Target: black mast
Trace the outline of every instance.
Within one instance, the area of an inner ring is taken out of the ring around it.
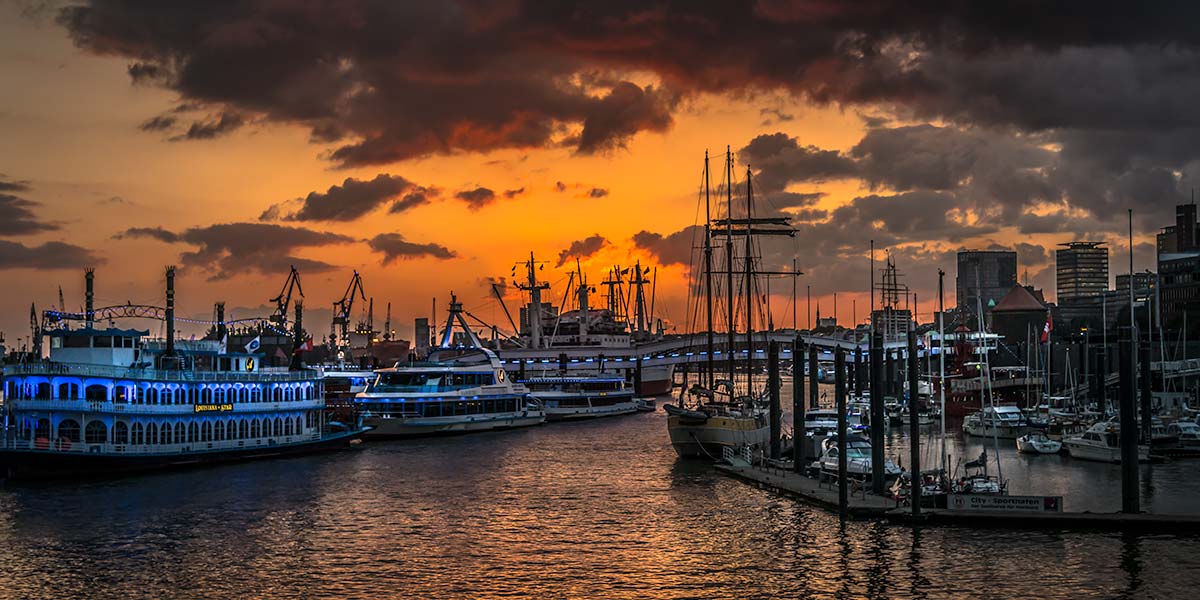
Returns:
[[[733,185],[732,176],[732,156],[728,145],[727,147],[727,213],[726,224],[727,288],[726,292],[728,316],[727,346],[726,350],[729,376],[731,387],[735,379],[735,324],[734,320],[733,275],[734,258],[733,254],[732,211],[732,189]]]
[[[746,336],[747,356],[746,360],[747,374],[747,394],[753,398],[752,378],[754,354],[753,341],[753,305],[754,297],[752,247],[752,236],[753,228],[752,205],[753,200],[750,169],[747,167],[746,195],[746,204],[747,210],[746,219],[745,254],[744,258],[745,262],[746,329]]]
[[[711,229],[709,157],[707,149],[705,153],[704,174],[705,204],[706,214],[704,260],[707,326],[706,330],[707,352],[706,360],[707,374],[707,388],[712,391],[714,383],[714,366],[713,349],[714,343],[713,320],[712,275],[712,248]]]

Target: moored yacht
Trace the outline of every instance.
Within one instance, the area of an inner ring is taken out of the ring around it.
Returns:
[[[431,351],[425,360],[400,363],[391,368],[377,370],[375,378],[354,400],[361,421],[372,429],[367,436],[392,438],[461,433],[515,428],[542,424],[546,413],[529,396],[528,388],[509,377],[494,352],[483,347],[463,318],[461,305],[452,295],[449,315],[440,346]],[[463,346],[453,345],[455,327],[461,328],[469,343]]]
[[[968,416],[963,423],[963,431],[965,435],[981,437],[994,437],[1002,439],[1016,439],[1029,431],[1030,425],[1021,410],[1016,406],[1003,405],[1003,406],[988,407],[981,411]]]
[[[1101,422],[1095,424],[1082,434],[1064,438],[1063,444],[1072,458],[1104,462],[1121,463],[1120,430],[1119,425],[1109,422]],[[1145,462],[1149,460],[1149,446],[1138,444],[1138,462]]]
[[[720,460],[726,448],[736,451],[747,447],[751,451],[764,449],[769,442],[770,434],[767,411],[749,397],[742,397],[726,401],[714,400],[712,395],[696,386],[690,391],[694,398],[702,398],[707,401],[696,402],[691,409],[669,404],[663,406],[668,415],[668,431],[672,446],[680,457]]]
[[[574,377],[562,376],[558,377],[533,377],[521,381],[529,390],[530,396],[543,407],[547,421],[575,420],[636,413],[638,409],[632,388],[628,386],[624,378],[619,376]]]

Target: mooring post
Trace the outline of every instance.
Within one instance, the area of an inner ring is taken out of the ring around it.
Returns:
[[[1142,443],[1150,445],[1152,440],[1151,426],[1152,422],[1151,408],[1152,400],[1152,385],[1151,362],[1153,347],[1148,344],[1143,347],[1143,351],[1138,353],[1141,376],[1139,381],[1140,389],[1140,416],[1139,423]]]
[[[885,425],[884,404],[884,396],[882,388],[882,361],[883,343],[880,333],[872,333],[870,353],[870,363],[871,367],[870,380],[870,435],[872,447],[872,491],[878,495],[882,495],[884,488],[884,429]]]
[[[803,473],[805,448],[807,440],[805,433],[804,369],[803,363],[804,347],[801,337],[797,335],[793,342],[793,399],[793,470],[797,473]]]
[[[781,458],[781,400],[779,360],[779,346],[777,341],[771,340],[768,345],[768,374],[770,445],[770,459],[777,460]]]
[[[634,381],[634,386],[635,394],[638,395],[642,394],[642,358],[640,354],[636,358],[635,362]]]
[[[814,345],[810,345],[808,358],[809,368],[809,409],[815,409],[819,408],[818,399],[818,389],[819,381],[818,374],[817,347]]]
[[[846,417],[847,409],[845,377],[845,350],[839,346],[835,348],[835,398],[837,414],[838,484],[839,518],[844,521],[848,518],[848,480],[846,453],[847,449],[847,421]]]
[[[890,396],[894,398],[897,396],[896,391],[894,371],[895,371],[894,357],[891,349],[885,349],[885,358],[884,362],[885,370],[885,382],[884,386],[885,390],[885,396]]]
[[[908,376],[908,390],[909,396],[908,407],[910,423],[909,431],[910,437],[910,466],[911,488],[910,497],[913,517],[918,517],[920,513],[922,479],[920,463],[920,448],[919,444],[920,432],[918,409],[918,399],[919,391],[918,378],[917,335],[915,330],[909,330],[907,340]]]
[[[1119,371],[1120,375],[1119,406],[1122,487],[1122,513],[1140,513],[1138,457],[1138,434],[1136,418],[1134,375],[1135,371],[1132,361],[1133,341],[1126,338],[1119,343]]]

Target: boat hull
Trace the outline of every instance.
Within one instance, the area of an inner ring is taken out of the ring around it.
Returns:
[[[635,382],[634,391],[637,396],[658,396],[670,394],[673,388],[674,367],[670,366],[644,367],[640,380]]]
[[[0,477],[6,476],[13,480],[71,478],[115,475],[149,471],[185,468],[309,454],[341,450],[348,447],[365,432],[361,430],[328,434],[315,440],[228,450],[209,450],[184,453],[144,454],[69,452],[16,449],[0,450]]]
[[[547,416],[541,411],[522,411],[514,413],[501,413],[482,415],[419,418],[397,417],[364,417],[363,424],[372,428],[363,436],[369,439],[392,439],[460,434],[520,428],[538,425],[545,422]]]
[[[1063,443],[1070,456],[1075,459],[1112,463],[1121,463],[1121,449],[1117,447],[1104,447],[1089,445],[1068,440]],[[1139,462],[1149,462],[1148,448],[1140,445],[1138,451]]]
[[[700,422],[683,414],[668,417],[668,431],[673,448],[680,457],[720,460],[725,448],[736,449],[748,446],[762,448],[768,443],[770,434],[769,426],[758,426],[755,419],[747,418],[712,417]]]
[[[600,406],[555,407],[548,406],[544,407],[546,420],[551,422],[577,420],[583,420],[631,414],[638,411],[634,401],[630,401]]]

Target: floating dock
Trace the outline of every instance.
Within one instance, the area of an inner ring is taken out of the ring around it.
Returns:
[[[891,522],[906,525],[996,527],[1016,529],[1134,530],[1181,534],[1200,534],[1200,516],[1139,513],[1044,512],[1040,513],[978,510],[974,511],[922,508],[920,516],[914,517],[909,506],[901,506],[896,500],[870,494],[865,486],[851,485],[848,510],[850,517],[856,519],[886,519]],[[838,489],[836,483],[827,483],[787,470],[769,467],[737,466],[717,465],[719,471],[767,490],[836,512],[838,508]]]

